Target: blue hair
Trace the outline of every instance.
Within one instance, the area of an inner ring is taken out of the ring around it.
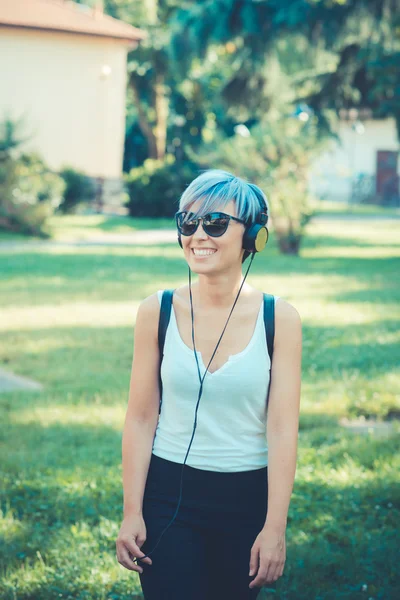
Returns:
[[[254,222],[260,212],[264,212],[264,202],[269,214],[269,208],[266,196],[259,187],[231,174],[231,173],[218,169],[210,169],[203,172],[191,182],[181,196],[179,203],[179,211],[189,211],[192,204],[199,200],[202,200],[199,208],[195,213],[195,218],[217,210],[226,205],[232,200],[235,201],[237,217],[247,222]]]

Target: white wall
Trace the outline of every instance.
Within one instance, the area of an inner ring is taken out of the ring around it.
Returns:
[[[0,27],[0,119],[5,116],[6,110],[13,117],[25,116],[26,126],[22,134],[34,134],[26,148],[38,150],[51,168],[57,170],[64,165],[70,165],[83,171],[92,176],[119,177],[122,171],[123,148],[125,129],[126,61],[127,49],[123,42],[90,36],[4,27]],[[103,65],[109,66],[112,70],[108,77],[101,76]]]
[[[314,164],[310,174],[310,189],[317,196],[331,200],[349,201],[351,194],[352,181],[362,174],[372,176],[376,175],[377,151],[382,150],[399,151],[399,142],[397,138],[396,125],[394,119],[386,119],[382,120],[367,120],[363,122],[364,132],[360,134],[353,130],[350,123],[342,121],[339,126],[338,133],[341,142],[332,142],[329,149],[323,153]]]

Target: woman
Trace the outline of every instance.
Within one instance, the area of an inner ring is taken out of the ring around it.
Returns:
[[[275,331],[272,366],[268,353],[263,320],[263,292],[247,284],[242,274],[242,264],[249,255],[247,239],[252,223],[266,223],[263,212],[269,209],[264,194],[258,187],[222,170],[209,170],[197,177],[183,193],[177,215],[178,235],[189,270],[189,286],[183,285],[174,291],[171,315],[166,335],[161,371],[162,385],[162,410],[159,418],[160,399],[158,329],[162,290],[146,298],[139,307],[135,331],[135,347],[122,447],[123,463],[124,517],[116,544],[118,561],[126,568],[138,572],[145,600],[235,600],[256,599],[262,585],[274,582],[282,575],[286,558],[285,535],[288,510],[295,477],[300,396],[301,350],[301,322],[296,308],[275,295]],[[190,269],[198,274],[198,281],[191,286]]]

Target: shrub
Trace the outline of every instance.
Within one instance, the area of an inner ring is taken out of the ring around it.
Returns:
[[[192,163],[177,163],[173,155],[166,155],[165,159],[161,160],[153,159],[147,159],[142,166],[133,169],[124,177],[129,197],[127,205],[130,216],[141,217],[172,217],[178,209],[179,198],[189,183],[199,174],[196,166]]]
[[[39,155],[35,153],[21,154],[17,159],[10,156],[3,156],[0,162],[0,227],[24,234],[46,236],[45,224],[46,220],[54,211],[61,201],[64,186],[64,182],[59,176],[48,169]]]
[[[94,200],[96,196],[96,185],[94,180],[85,174],[71,167],[66,167],[61,170],[60,175],[63,179],[65,183],[65,187],[62,200],[59,206],[59,210],[64,213],[73,213],[80,204]]]
[[[0,124],[0,228],[27,234],[40,235],[47,235],[45,228],[46,219],[57,207],[61,201],[64,185],[63,181],[57,174],[52,172],[36,152],[22,153],[20,147],[27,140],[18,135],[22,120],[14,121],[6,117]]]

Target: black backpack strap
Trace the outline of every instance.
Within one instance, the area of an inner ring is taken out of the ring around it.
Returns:
[[[268,352],[272,364],[274,342],[275,324],[275,299],[273,295],[268,294],[264,293],[264,326],[265,328]],[[268,402],[269,391],[271,383],[271,370],[270,372],[270,377],[268,389],[267,402]]]
[[[166,333],[170,318],[171,311],[172,305],[172,301],[174,290],[170,289],[168,290],[164,290],[163,292],[160,310],[160,314],[158,332],[158,343],[160,354],[160,358],[162,359]]]
[[[161,364],[163,359],[163,355],[166,333],[167,329],[170,319],[174,289],[170,289],[162,291],[163,292],[160,310],[160,314],[158,330],[158,341],[160,360],[159,378],[160,392],[160,402],[159,413],[161,412],[162,396]]]

